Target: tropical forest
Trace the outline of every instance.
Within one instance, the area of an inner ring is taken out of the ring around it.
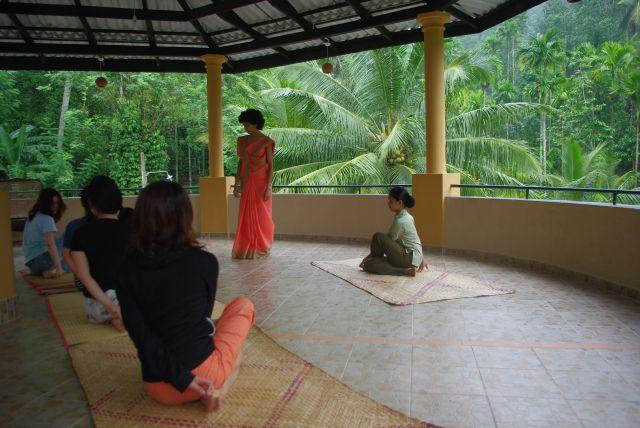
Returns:
[[[447,169],[460,174],[462,183],[475,184],[640,190],[639,160],[640,126],[640,5],[638,0],[585,0],[572,4],[564,0],[551,0],[482,34],[447,39],[445,47]],[[426,161],[423,45],[417,43],[242,74],[223,75],[224,173],[234,175],[237,165],[236,138],[244,132],[237,116],[246,108],[258,108],[266,117],[265,133],[276,141],[274,185],[303,186],[275,191],[381,193],[380,185],[410,184],[412,174],[425,173]],[[133,189],[143,185],[141,155],[149,179],[169,177],[197,191],[198,177],[208,175],[206,75],[202,74],[154,73],[104,73],[109,83],[103,88],[96,86],[97,72],[66,72],[0,71],[0,174],[13,178],[37,178],[45,185],[65,189],[81,188],[94,174],[109,174],[124,188]],[[537,191],[535,197],[610,203],[611,195],[596,193]],[[522,190],[464,189],[464,195],[523,197]],[[637,195],[618,195],[618,203],[640,204]],[[331,74],[323,73],[321,65],[328,60],[335,66]],[[320,187],[358,184],[362,188]]]

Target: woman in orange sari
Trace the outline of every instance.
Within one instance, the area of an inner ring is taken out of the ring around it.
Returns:
[[[264,125],[264,118],[258,110],[250,109],[241,113],[238,119],[243,126],[248,135],[239,137],[237,141],[237,151],[240,158],[238,166],[234,188],[234,196],[240,197],[239,216],[232,253],[232,257],[238,259],[250,259],[268,256],[274,238],[274,226],[272,218],[272,201],[273,155],[275,147],[275,142],[261,132]]]

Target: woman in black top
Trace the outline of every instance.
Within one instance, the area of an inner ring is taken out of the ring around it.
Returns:
[[[197,242],[192,228],[193,214],[191,204],[187,195],[178,183],[161,181],[151,184],[143,190],[137,200],[133,216],[133,234],[129,256],[123,265],[117,290],[124,323],[137,349],[146,389],[153,398],[164,404],[179,404],[200,399],[209,411],[216,407],[220,390],[225,391],[237,372],[241,347],[255,319],[253,303],[245,297],[238,297],[227,304],[221,316],[215,323],[210,319],[215,299],[218,274],[218,262],[214,255],[202,249]]]

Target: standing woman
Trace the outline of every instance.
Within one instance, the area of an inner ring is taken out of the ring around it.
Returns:
[[[373,235],[370,247],[372,252],[361,262],[360,267],[367,272],[375,274],[388,275],[402,275],[413,276],[427,267],[423,257],[422,246],[420,239],[417,233],[413,217],[408,213],[407,208],[412,208],[415,202],[414,198],[402,187],[398,186],[391,189],[388,196],[388,209],[396,214],[388,233],[377,232]]]
[[[261,132],[265,121],[259,110],[250,109],[241,113],[238,119],[243,126],[248,135],[239,137],[237,141],[237,151],[240,158],[238,165],[233,195],[240,198],[238,223],[231,257],[238,259],[252,259],[268,256],[274,238],[274,226],[272,218],[272,197],[273,157],[275,146],[275,142]]]
[[[66,207],[58,191],[51,188],[45,188],[40,191],[37,201],[29,212],[23,235],[23,251],[26,265],[32,275],[38,275],[48,278],[60,277],[64,272],[61,263],[60,250],[55,236],[57,231],[56,223],[61,219]]]

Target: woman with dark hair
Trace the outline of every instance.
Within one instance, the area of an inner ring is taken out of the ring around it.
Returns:
[[[377,232],[373,235],[370,254],[361,262],[360,267],[367,272],[384,275],[400,275],[415,276],[419,272],[427,268],[423,255],[421,242],[416,230],[413,217],[408,213],[407,208],[413,208],[415,201],[405,188],[399,186],[391,188],[388,197],[388,209],[396,214],[388,233]]]
[[[273,241],[274,227],[272,216],[272,200],[273,158],[275,147],[275,142],[261,132],[265,121],[259,110],[250,109],[241,113],[238,119],[243,126],[248,135],[239,137],[237,141],[237,152],[240,159],[237,170],[233,195],[240,198],[239,216],[232,253],[232,258],[243,259],[250,259],[268,256]]]
[[[36,202],[28,214],[28,219],[25,225],[23,237],[23,251],[26,265],[32,275],[40,275],[46,278],[60,277],[63,273],[58,247],[55,236],[57,232],[56,224],[62,216],[66,207],[59,192],[51,188],[45,188],[40,191]]]
[[[125,252],[131,233],[131,228],[129,224],[118,220],[118,214],[122,205],[122,194],[115,181],[106,176],[95,176],[86,189],[90,209],[95,218],[81,226],[76,230],[72,237],[70,250],[76,274],[82,285],[84,309],[88,320],[94,323],[110,323],[120,331],[124,331],[119,303],[116,291],[117,274],[125,258]]]
[[[121,270],[118,291],[124,323],[137,349],[146,390],[158,402],[169,405],[201,400],[209,412],[217,406],[218,396],[226,391],[237,373],[242,345],[255,319],[255,311],[251,301],[243,297],[235,298],[227,304],[220,318],[215,323],[210,319],[217,289],[218,263],[214,255],[202,249],[196,240],[192,227],[193,213],[189,198],[180,185],[174,182],[160,181],[148,185],[138,196],[133,217],[133,234],[128,257]]]
[[[84,216],[70,221],[67,225],[63,236],[62,253],[62,258],[71,271],[76,274],[76,268],[71,255],[71,242],[76,230],[94,217],[93,213],[91,211],[90,205],[88,197],[87,186],[85,186],[80,193],[80,201],[84,211]],[[77,283],[77,277],[76,280],[76,285],[82,285]]]

